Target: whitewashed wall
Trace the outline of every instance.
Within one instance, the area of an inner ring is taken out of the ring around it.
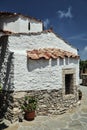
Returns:
[[[28,36],[24,35],[14,36],[9,36],[9,41],[8,39],[9,45],[9,47],[10,51],[14,52],[14,86],[16,91],[24,90],[49,89],[55,89],[62,88],[62,68],[75,68],[76,70],[76,85],[78,85],[79,81],[79,69],[78,64],[79,64],[78,60],[68,60],[68,64],[63,58],[63,64],[60,64],[60,60],[59,59],[55,60],[52,59],[48,60],[33,60],[27,59],[27,55],[26,50],[29,50],[41,48],[58,48],[63,49],[67,51],[73,52],[73,53],[77,54],[77,50],[74,48],[73,48],[67,44],[62,40],[58,38],[52,33],[48,33],[48,34],[35,35]]]
[[[22,90],[34,90],[38,89],[36,90],[51,89],[57,89],[62,88],[62,67],[63,69],[66,68],[76,68],[76,84],[77,86],[79,81],[78,76],[78,68],[77,64],[70,64],[66,66],[62,65],[63,66],[59,66],[58,61],[60,59],[54,60],[41,60],[43,59],[39,60],[28,60],[28,62],[26,56],[22,56],[16,55],[15,58],[14,79],[15,90],[19,91]]]
[[[39,32],[43,31],[43,24],[41,23],[39,23],[31,21],[30,24],[30,31],[28,32]]]
[[[20,28],[19,32],[23,33],[26,32],[24,33],[35,32],[40,32],[44,29],[43,28],[42,22],[36,22],[30,19],[24,19],[20,18],[19,21]],[[28,25],[30,22],[30,30],[28,29]]]
[[[1,19],[0,17],[0,27],[2,30],[14,32],[17,33],[15,32],[19,32],[19,21],[18,17],[14,18],[16,17],[12,18],[9,18],[5,17],[7,18],[3,18]]]
[[[30,34],[22,35],[23,34],[19,35],[21,34],[10,36],[9,35],[10,50],[15,51],[13,52],[18,51],[20,51],[18,52],[23,51],[25,54],[26,50],[30,50],[44,48],[57,48],[71,52],[77,54],[77,52],[78,54],[77,49],[74,48],[68,44],[63,41],[65,40],[63,40],[58,37],[53,33],[41,33],[37,35],[30,35],[32,34],[28,35]]]
[[[23,18],[22,16],[22,18],[17,16],[18,17],[6,18],[8,17],[1,19],[0,17],[0,29],[7,31],[13,32],[16,33],[22,33],[37,32],[41,32],[43,30],[43,26],[42,22],[37,22],[34,20],[32,20],[27,18]],[[30,21],[30,31],[28,28],[28,24]]]

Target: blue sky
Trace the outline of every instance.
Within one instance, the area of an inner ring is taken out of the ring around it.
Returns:
[[[44,23],[46,29],[53,27],[54,32],[55,32],[62,37],[71,44],[75,47],[79,49],[80,58],[84,60],[87,59],[87,0],[0,0],[0,11],[4,11],[20,13],[41,19]]]

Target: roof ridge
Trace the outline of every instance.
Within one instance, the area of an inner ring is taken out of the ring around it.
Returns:
[[[24,18],[29,18],[39,22],[42,22],[42,20],[38,19],[37,18],[26,15],[20,14],[22,13],[18,13],[14,12],[16,13],[4,11],[0,11],[0,16],[4,15],[11,16],[9,17],[14,16],[20,16]]]

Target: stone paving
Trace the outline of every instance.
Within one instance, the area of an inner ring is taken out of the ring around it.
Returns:
[[[17,122],[13,124],[9,124],[9,122],[8,122],[4,120],[4,121],[0,123],[0,130],[5,130],[3,129],[8,130],[87,130],[87,100],[86,95],[87,91],[87,87],[83,86],[80,86],[81,91],[82,89],[83,96],[81,101],[81,105],[79,101],[79,105],[75,108],[71,109],[72,110],[67,111],[67,113],[61,115],[51,116],[37,116],[34,121],[30,121],[30,122],[24,120],[23,122]]]

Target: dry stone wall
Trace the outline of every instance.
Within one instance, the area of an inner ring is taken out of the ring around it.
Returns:
[[[24,97],[25,95],[34,96],[37,98],[38,103],[37,105],[36,116],[41,115],[59,115],[65,113],[67,110],[72,108],[72,107],[76,106],[77,100],[78,100],[77,93],[76,91],[75,95],[68,95],[67,98],[63,98],[62,91],[62,89],[58,90],[54,89],[55,90],[46,90],[32,91],[16,92],[7,92],[7,95],[9,95],[7,99],[5,99],[5,101],[8,107],[6,108],[5,117],[7,119],[11,121],[12,122],[18,121],[21,114],[21,118],[23,119],[23,113],[21,109],[21,104],[23,103],[24,99]]]

